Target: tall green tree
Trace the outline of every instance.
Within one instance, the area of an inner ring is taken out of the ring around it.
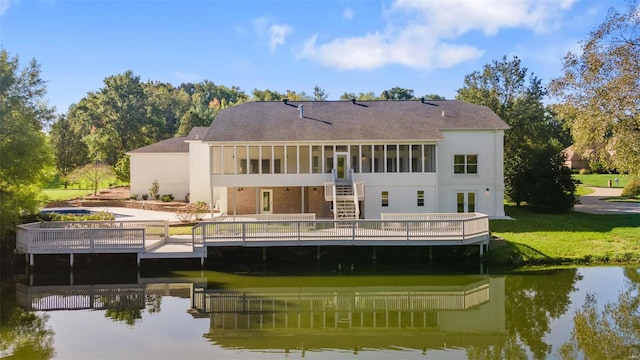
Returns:
[[[175,88],[171,84],[156,82],[149,82],[144,85],[144,91],[148,98],[150,111],[154,112],[153,116],[162,119],[163,127],[159,133],[159,138],[164,139],[175,136],[180,125],[181,117],[189,110],[191,101],[190,96],[187,92],[179,88]]]
[[[313,100],[316,101],[326,101],[328,97],[328,95],[325,90],[320,87],[321,86],[316,85],[314,88],[313,96]]]
[[[630,1],[625,12],[611,8],[605,20],[600,26],[590,33],[588,38],[581,43],[580,53],[569,52],[564,59],[564,76],[551,80],[550,91],[562,102],[555,107],[558,114],[568,121],[574,140],[574,149],[580,153],[590,156],[592,160],[605,164],[609,169],[617,169],[640,178],[640,13],[638,1]]]
[[[252,101],[277,101],[286,98],[286,95],[278,92],[267,89],[263,90],[260,90],[256,88],[252,92]]]
[[[204,82],[195,84],[183,84],[179,87],[184,90],[189,96],[190,100],[190,106],[180,115],[180,124],[176,136],[186,136],[194,126],[209,126],[214,120],[219,110],[248,101],[249,99],[245,92],[234,86],[230,88],[221,85],[217,85],[211,81],[205,80]]]
[[[355,93],[351,93],[345,92],[340,96],[340,100],[349,100],[353,99],[360,100],[376,100],[380,99],[372,92],[364,93],[360,92],[357,96]]]
[[[379,97],[382,100],[410,100],[415,99],[414,90],[410,89],[403,88],[397,87],[388,90],[384,90]]]
[[[0,52],[0,236],[14,229],[19,217],[25,213],[35,213],[41,203],[41,188],[47,168],[52,161],[51,152],[43,132],[43,126],[52,120],[54,109],[47,107],[44,97],[46,93],[45,81],[40,78],[40,67],[34,59],[27,66],[21,67],[18,56],[10,57],[7,51],[3,49]],[[7,250],[3,241],[3,250]]]
[[[540,80],[532,74],[528,75],[528,69],[521,66],[521,61],[516,57],[510,60],[505,57],[500,61],[494,61],[484,66],[482,70],[473,72],[465,77],[464,87],[458,90],[457,99],[468,102],[486,106],[492,110],[511,127],[505,134],[504,159],[505,195],[518,205],[522,204],[535,205],[535,210],[561,212],[570,210],[576,202],[575,183],[571,187],[572,180],[569,172],[556,170],[559,165],[555,152],[559,156],[562,148],[553,114],[548,112],[542,101],[547,93]],[[552,193],[559,195],[553,198],[539,196],[546,190],[540,186],[541,182],[554,187]],[[541,174],[554,175],[552,179],[543,179]],[[553,203],[541,203],[541,199],[545,199]]]
[[[66,116],[60,116],[58,120],[53,124],[49,133],[49,139],[55,158],[55,163],[59,174],[65,179],[73,170],[88,163],[87,146],[82,140],[82,136],[74,130],[71,123]],[[68,182],[65,180],[65,187]]]
[[[425,99],[426,100],[445,100],[447,99],[443,96],[436,94],[427,94],[421,97]]]
[[[90,93],[77,110],[71,111],[81,117],[73,121],[80,124],[80,129],[89,132],[84,135],[83,140],[87,145],[90,159],[96,161],[103,161],[111,165],[117,164],[121,159],[125,158],[125,152],[144,146],[162,139],[163,125],[163,120],[152,104],[139,77],[134,75],[130,70],[122,74],[108,77],[104,81],[105,86],[96,93]]]

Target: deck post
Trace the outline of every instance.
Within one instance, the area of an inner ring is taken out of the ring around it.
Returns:
[[[480,245],[480,257],[482,257],[484,253],[484,245],[482,242]]]
[[[136,253],[136,261],[137,267],[139,270],[141,261],[140,254],[141,253]]]
[[[74,253],[70,253],[69,256],[69,260],[70,268],[73,269],[74,265]]]
[[[29,267],[33,267],[34,265],[34,255],[35,254],[32,253],[28,254],[28,261]]]
[[[201,258],[201,267],[203,267],[205,263],[205,257],[201,257],[200,260]]]

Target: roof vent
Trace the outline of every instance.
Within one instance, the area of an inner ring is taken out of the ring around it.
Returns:
[[[440,116],[445,117],[445,111],[442,111],[442,115]]]
[[[299,105],[298,107],[299,111],[299,118],[304,118],[304,110],[303,105]]]
[[[357,99],[353,98],[351,100],[353,104],[356,104],[356,100]]]
[[[285,105],[287,105],[288,104],[288,100],[289,99],[285,98],[282,100]]]

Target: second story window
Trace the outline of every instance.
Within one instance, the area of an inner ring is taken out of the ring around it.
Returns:
[[[468,154],[464,155],[454,155],[454,174],[478,174],[478,156],[474,154]]]

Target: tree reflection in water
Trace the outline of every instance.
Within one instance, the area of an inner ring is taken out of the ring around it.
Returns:
[[[0,358],[5,359],[51,359],[55,354],[53,343],[54,331],[47,326],[48,315],[29,312],[15,306],[6,323],[3,320],[0,329]]]
[[[570,295],[575,289],[574,285],[581,278],[576,269],[564,269],[560,270],[538,271],[507,276],[505,284],[505,292],[506,296],[505,307],[506,325],[508,336],[505,341],[487,348],[481,348],[475,347],[467,349],[467,358],[472,359],[527,359],[531,358],[540,359],[549,358],[552,348],[545,340],[551,329],[550,323],[567,312],[570,304]]]
[[[603,359],[640,359],[640,268],[625,268],[624,273],[629,281],[629,287],[619,295],[617,303],[607,303],[601,311],[598,309],[596,295],[589,294],[584,305],[574,316],[574,327],[571,340],[561,346],[559,353],[563,359],[587,358],[596,360]]]

